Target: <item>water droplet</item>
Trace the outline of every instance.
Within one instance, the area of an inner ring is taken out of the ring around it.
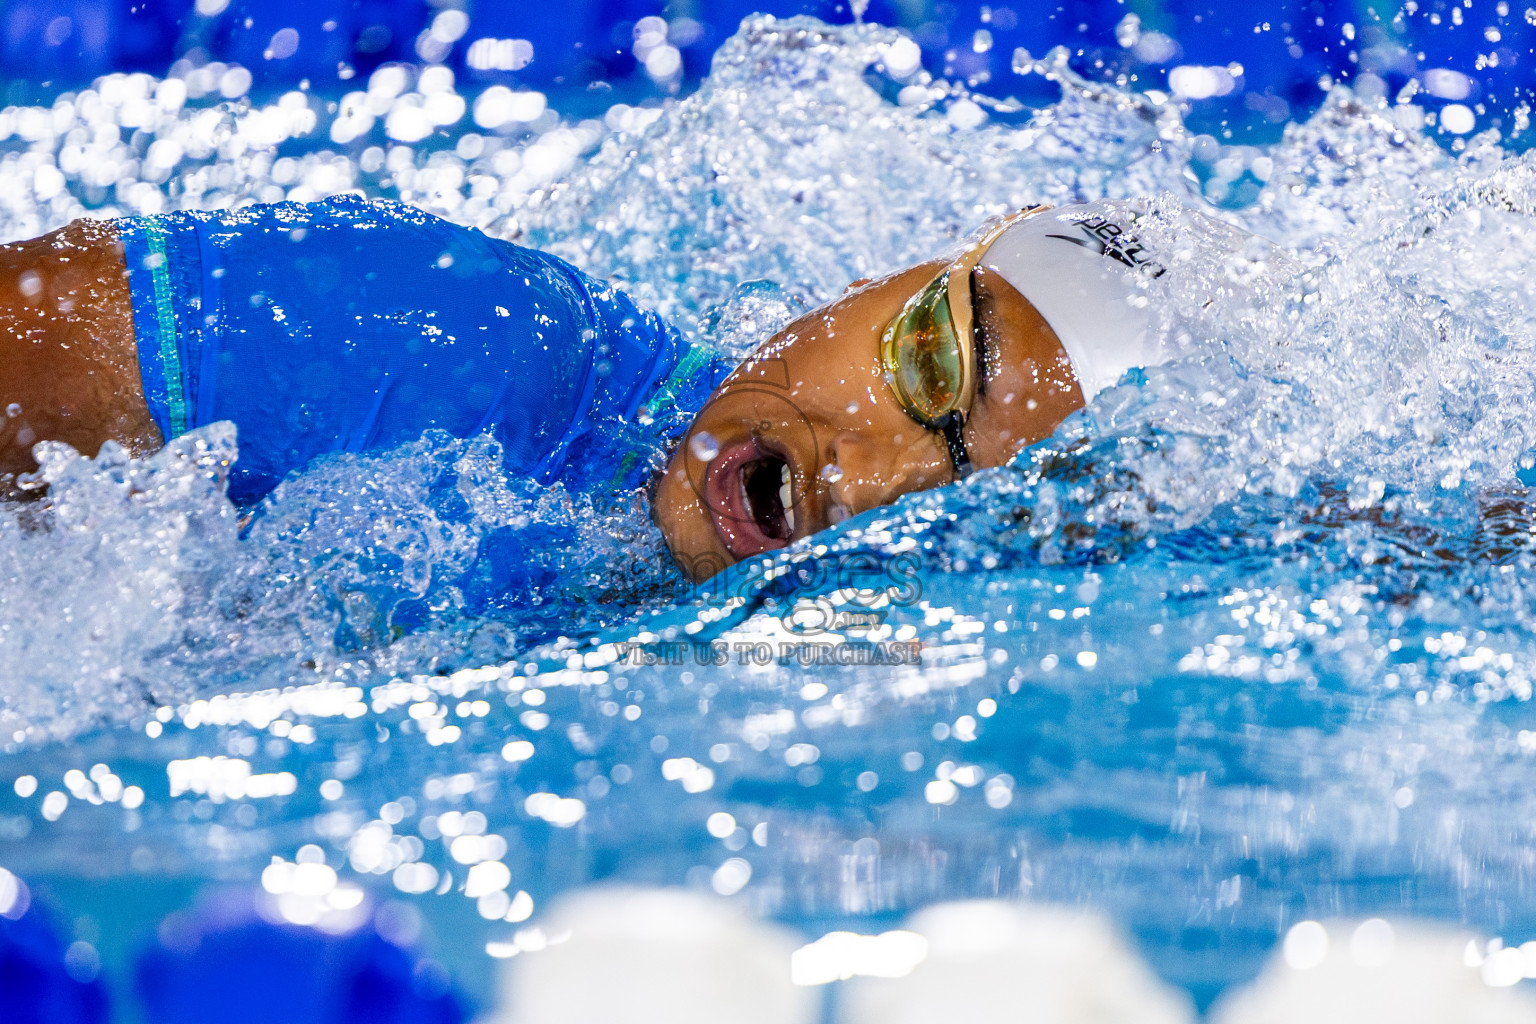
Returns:
[[[835,463],[829,463],[821,467],[819,474],[820,478],[829,483],[835,483],[843,478],[843,471]]]
[[[719,453],[719,446],[716,439],[706,431],[699,431],[689,440],[689,450],[694,457],[702,461],[712,461]]]
[[[21,404],[12,402],[6,408],[7,417],[14,418],[20,415],[22,411]]]

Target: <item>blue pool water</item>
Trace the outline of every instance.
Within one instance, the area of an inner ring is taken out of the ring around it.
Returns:
[[[285,483],[248,523],[225,498],[222,473],[239,440],[216,425],[145,461],[48,451],[49,504],[1,513],[0,861],[97,961],[70,969],[125,990],[136,951],[197,908],[247,901],[274,920],[342,933],[376,913],[425,945],[472,1002],[491,1000],[492,950],[518,943],[554,899],[598,881],[696,888],[813,937],[838,928],[874,934],[939,901],[1002,897],[1096,909],[1117,923],[1156,972],[1202,1004],[1257,973],[1278,939],[1309,918],[1419,917],[1452,922],[1514,946],[1536,937],[1532,854],[1531,570],[1536,167],[1492,135],[1465,135],[1454,149],[1411,100],[1343,89],[1272,147],[1231,146],[1185,128],[1175,104],[1076,79],[1052,56],[1017,64],[1063,93],[1029,119],[996,117],[958,86],[923,79],[890,29],[755,20],[724,47],[698,93],[667,105],[490,141],[473,133],[419,161],[408,147],[271,159],[269,148],[316,116],[301,100],[215,116],[155,100],[164,85],[122,78],[47,112],[0,115],[52,142],[0,166],[31,198],[4,208],[7,235],[33,234],[79,214],[96,170],[116,159],[117,210],[383,190],[610,275],[683,326],[738,352],[853,279],[927,257],[992,215],[1037,202],[1148,196],[1155,233],[1190,238],[1197,209],[1287,249],[1256,304],[1226,287],[1222,260],[1190,253],[1191,287],[1168,301],[1187,338],[1186,356],[1106,394],[1010,467],[898,502],[691,590],[669,566],[641,499],[621,508],[503,481],[492,442],[431,436],[383,455],[333,457]],[[137,102],[180,149],[168,201],[149,151],[133,156],[104,124]],[[407,80],[377,85],[387,116],[416,117],[445,92],[429,81],[394,113]],[[509,595],[475,588],[496,558],[527,562],[529,587]]]

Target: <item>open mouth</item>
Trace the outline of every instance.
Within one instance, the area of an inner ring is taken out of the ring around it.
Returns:
[[[732,555],[739,559],[784,546],[793,539],[795,531],[793,472],[788,460],[755,440],[726,448],[712,461],[706,473],[706,494],[708,507],[718,535]]]

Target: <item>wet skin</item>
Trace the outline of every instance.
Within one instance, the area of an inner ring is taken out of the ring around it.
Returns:
[[[17,497],[15,475],[36,470],[31,447],[39,440],[60,440],[93,457],[105,440],[115,440],[137,456],[160,448],[163,439],[145,403],[134,342],[130,296],[121,245],[111,224],[83,220],[36,239],[0,246],[0,496]]]
[[[957,478],[942,433],[924,427],[907,415],[888,386],[878,356],[883,329],[909,299],[947,265],[931,261],[871,283],[856,283],[842,298],[799,319],[768,340],[729,377],[701,411],[658,482],[653,514],[681,568],[699,581],[730,564],[803,538],[847,517],[889,503],[904,494],[952,483]],[[1049,435],[1065,417],[1083,405],[1081,391],[1057,336],[1025,298],[984,264],[972,274],[980,377],[963,433],[972,464],[979,469],[1001,466],[1026,446]],[[780,497],[785,467],[789,470],[788,515]]]

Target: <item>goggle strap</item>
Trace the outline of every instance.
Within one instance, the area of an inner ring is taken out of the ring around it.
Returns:
[[[956,413],[950,413],[942,422],[939,428],[942,432],[950,460],[953,466],[957,479],[963,479],[971,475],[974,469],[964,442],[963,433],[963,419]]]

